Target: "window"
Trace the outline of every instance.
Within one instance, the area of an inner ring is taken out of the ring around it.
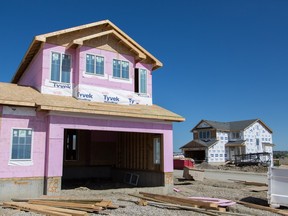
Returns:
[[[160,138],[158,137],[156,138],[154,138],[153,141],[153,146],[154,158],[153,156],[154,160],[154,164],[160,164],[161,152]]]
[[[71,65],[71,56],[66,54],[62,54],[54,52],[52,52],[51,67],[51,80],[65,83],[70,83]]]
[[[139,89],[139,93],[141,93],[146,94],[147,92],[147,71],[144,69],[140,69],[139,74],[139,84],[140,88]]]
[[[256,145],[259,146],[259,139],[256,139]]]
[[[199,137],[200,139],[204,139],[211,138],[210,133],[210,131],[200,131],[199,133]]]
[[[240,133],[238,132],[232,132],[232,139],[239,139],[240,137]]]
[[[32,130],[30,129],[13,129],[12,142],[12,150],[11,159],[14,160],[29,160],[31,159],[31,155],[32,135]]]
[[[127,79],[129,79],[129,62],[125,61],[117,60],[113,59],[113,77]]]
[[[74,161],[78,160],[78,147],[77,134],[77,130],[70,129],[66,129],[64,133],[65,133],[65,147],[66,145],[65,152],[65,160],[68,161]]]
[[[95,55],[87,54],[86,57],[86,73],[100,75],[104,75],[104,57]]]

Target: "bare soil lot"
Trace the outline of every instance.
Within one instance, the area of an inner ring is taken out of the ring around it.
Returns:
[[[181,197],[197,196],[219,198],[227,199],[235,201],[240,200],[262,204],[267,204],[267,191],[255,192],[248,191],[248,186],[246,185],[233,182],[223,182],[215,180],[206,179],[202,182],[198,181],[187,181],[182,179],[182,176],[178,176],[174,176],[174,184],[177,189],[181,191],[177,192],[171,192],[171,195]],[[125,189],[106,190],[108,191],[93,190],[83,187],[78,188],[62,190],[61,195],[64,196],[83,198],[99,198],[113,201],[114,204],[127,206],[124,208],[120,208],[112,210],[105,210],[105,212],[112,216],[117,215],[127,216],[134,215],[150,215],[181,216],[192,215],[199,216],[204,214],[191,211],[181,210],[176,210],[147,206],[139,206],[134,203],[126,201],[119,201],[118,198],[137,201],[138,199],[130,196],[127,194],[135,192],[135,189],[131,188],[124,190]],[[229,211],[232,212],[258,216],[263,215],[278,215],[278,214],[246,207],[239,204],[229,207]],[[34,213],[0,208],[0,215],[26,216],[31,216],[40,215]],[[93,216],[97,214],[89,214]]]

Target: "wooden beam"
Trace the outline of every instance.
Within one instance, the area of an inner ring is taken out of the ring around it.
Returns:
[[[288,211],[287,211],[276,209],[266,206],[259,205],[255,204],[242,201],[237,201],[237,203],[238,203],[245,206],[252,208],[263,210],[279,214],[283,215],[288,216]]]
[[[134,51],[136,52],[140,59],[146,59],[146,55],[140,50],[135,46],[127,40],[121,35],[114,30],[110,30],[102,32],[95,34],[94,34],[84,37],[76,39],[71,42],[73,44],[83,45],[84,41],[85,41],[101,37],[107,35],[112,34],[118,38],[120,39],[120,41],[128,46]]]
[[[193,200],[188,198],[183,198],[171,196],[165,195],[154,194],[150,193],[141,192],[139,193],[145,196],[145,197],[149,197],[154,199],[159,200],[170,203],[194,207],[200,207],[204,208],[213,209],[219,210],[218,204],[210,202],[205,202],[197,200]]]

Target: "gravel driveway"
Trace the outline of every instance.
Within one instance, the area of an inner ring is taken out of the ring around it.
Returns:
[[[182,176],[182,172],[175,171],[174,180],[175,188],[179,189],[179,192],[172,192],[171,195],[182,197],[194,196],[211,197],[233,200],[238,200],[243,199],[248,200],[252,200],[263,203],[267,201],[267,192],[251,192],[247,190],[247,186],[237,183],[210,179],[206,179],[202,182],[196,181],[183,181]],[[133,215],[138,216],[146,215],[149,216],[158,216],[162,215],[169,216],[187,216],[199,216],[204,214],[190,211],[165,209],[149,206],[139,206],[131,202],[125,201],[119,201],[118,198],[137,201],[138,199],[128,195],[128,193],[133,193],[133,189],[124,190],[120,189],[104,191],[95,190],[91,190],[82,187],[77,189],[69,190],[62,190],[61,195],[64,196],[76,196],[80,198],[99,198],[113,201],[114,204],[121,205],[125,205],[126,207],[113,210],[105,210],[105,212],[112,216],[116,215],[129,216]],[[238,204],[230,208],[230,212],[236,212],[245,214],[258,216],[265,215],[269,216],[278,215],[270,212],[248,208]],[[9,215],[18,216],[35,216],[40,214],[38,214],[27,212],[22,212],[15,210],[0,208],[0,215],[11,216]],[[97,214],[89,214],[93,216]]]

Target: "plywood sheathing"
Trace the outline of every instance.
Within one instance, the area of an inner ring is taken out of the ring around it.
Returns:
[[[78,100],[72,97],[68,97],[44,94],[42,94],[30,87],[26,87],[15,85],[17,84],[0,83],[0,104],[9,105],[35,107],[40,111],[56,111],[68,113],[88,114],[99,115],[111,116],[126,117],[158,120],[165,121],[172,121],[179,122],[184,121],[184,118],[172,112],[160,107],[156,105],[149,106],[143,105],[130,105],[107,104],[103,103],[86,101]]]
[[[17,83],[24,72],[31,62],[33,58],[37,53],[41,47],[44,42],[49,43],[69,48],[75,48],[80,45],[86,45],[94,47],[95,44],[91,43],[94,39],[105,36],[110,36],[111,34],[119,40],[130,52],[130,54],[132,50],[136,55],[136,62],[140,61],[140,60],[144,63],[148,63],[153,65],[152,71],[164,65],[156,58],[126,34],[111,22],[109,20],[105,20],[101,21],[66,29],[36,36],[32,42],[24,57],[19,66],[12,80],[13,83]],[[105,49],[107,47],[103,47],[96,46],[97,48],[101,48]],[[120,52],[116,48],[115,52]],[[123,53],[127,55],[127,52]],[[79,39],[81,41],[76,41]],[[113,51],[111,48],[110,51]],[[87,36],[89,39],[88,41]]]

